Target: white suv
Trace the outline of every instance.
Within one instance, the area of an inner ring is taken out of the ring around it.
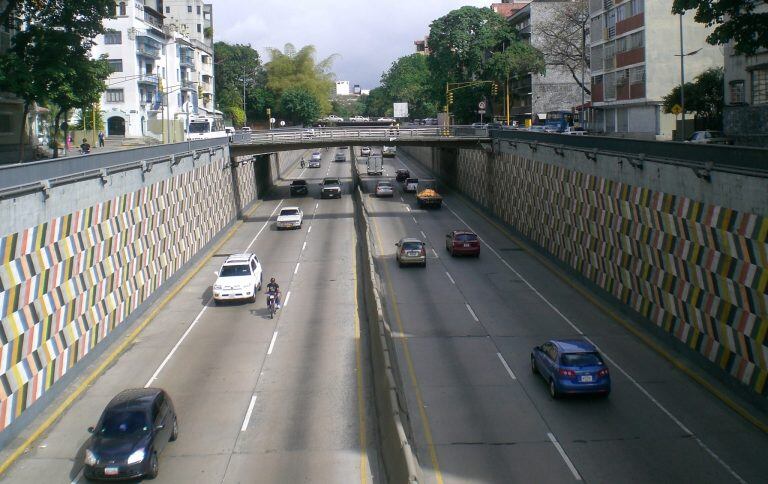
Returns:
[[[256,294],[262,287],[262,267],[257,257],[252,253],[231,254],[226,260],[217,274],[218,276],[213,287],[213,298],[215,304],[229,300],[246,299],[250,302],[256,302]]]

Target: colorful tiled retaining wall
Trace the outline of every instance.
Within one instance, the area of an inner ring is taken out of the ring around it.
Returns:
[[[222,158],[134,191],[0,238],[0,400],[0,430],[5,429],[134,312],[152,293],[219,233],[235,216],[231,174]],[[241,201],[245,206],[256,198],[253,164],[238,166]]]
[[[768,396],[768,349],[766,338],[768,331],[768,218],[624,183],[507,153],[488,155],[483,151],[459,150],[455,181],[459,190],[490,210],[517,230],[652,322],[760,394]]]

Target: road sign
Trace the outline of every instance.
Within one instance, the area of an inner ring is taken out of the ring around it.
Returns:
[[[485,114],[486,112],[486,110],[482,109],[478,110],[478,113],[481,114]]]
[[[284,127],[286,123],[284,122],[286,121],[280,121],[280,126],[283,127]]]
[[[484,101],[480,101],[478,104],[478,108],[481,110],[485,110],[486,108],[486,102]]]
[[[408,107],[408,103],[393,103],[393,113],[395,118],[405,118],[409,117]]]
[[[675,104],[671,109],[671,111],[674,115],[678,115],[682,113],[682,108],[679,104]]]
[[[273,124],[276,122],[276,119],[274,118],[270,118],[269,121],[272,125]]]

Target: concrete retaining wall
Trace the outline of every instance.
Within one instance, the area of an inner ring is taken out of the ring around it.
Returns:
[[[709,181],[689,167],[646,159],[634,166],[626,155],[595,153],[593,159],[563,146],[521,143],[515,146],[502,144],[503,153],[490,153],[480,150],[462,150],[452,153],[402,147],[402,152],[413,157],[548,254],[622,303],[687,350],[702,357],[717,369],[764,398],[768,393],[768,347],[765,342],[768,329],[768,182],[764,177],[712,171]]]
[[[132,321],[151,299],[230,224],[241,210],[256,200],[254,166],[248,162],[230,169],[227,144],[217,148],[194,151],[152,164],[53,185],[46,191],[38,190],[0,199],[0,411],[0,431],[5,430],[30,408],[43,405],[84,365],[92,353],[97,353]]]

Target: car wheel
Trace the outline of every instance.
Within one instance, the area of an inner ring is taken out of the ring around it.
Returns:
[[[257,296],[256,294],[257,290],[257,286],[254,286],[253,295],[247,300],[251,303],[255,303],[257,300]]]
[[[536,366],[534,357],[532,355],[530,359],[531,363],[531,370],[533,374],[538,374],[538,370]]]
[[[170,438],[168,440],[172,442],[177,440],[179,431],[178,429],[178,425],[177,418],[174,416],[172,428],[172,432]]]
[[[157,456],[156,452],[152,452],[150,459],[148,472],[146,476],[149,479],[154,479],[158,476],[159,472],[159,465]]]
[[[557,399],[560,395],[555,385],[554,380],[555,379],[550,379],[549,384],[549,391],[550,395],[553,399]]]
[[[219,300],[215,299],[213,301],[215,306],[218,306],[222,303]]]
[[[258,285],[257,291],[261,291],[262,287],[263,278],[263,274],[264,273],[260,274],[260,277]]]
[[[449,246],[446,244],[445,249],[447,252],[450,252]]]
[[[480,252],[478,251],[475,255],[476,258],[479,258],[480,256]]]
[[[421,267],[424,268],[426,268],[427,262],[426,264],[426,260],[425,262],[421,263]]]

